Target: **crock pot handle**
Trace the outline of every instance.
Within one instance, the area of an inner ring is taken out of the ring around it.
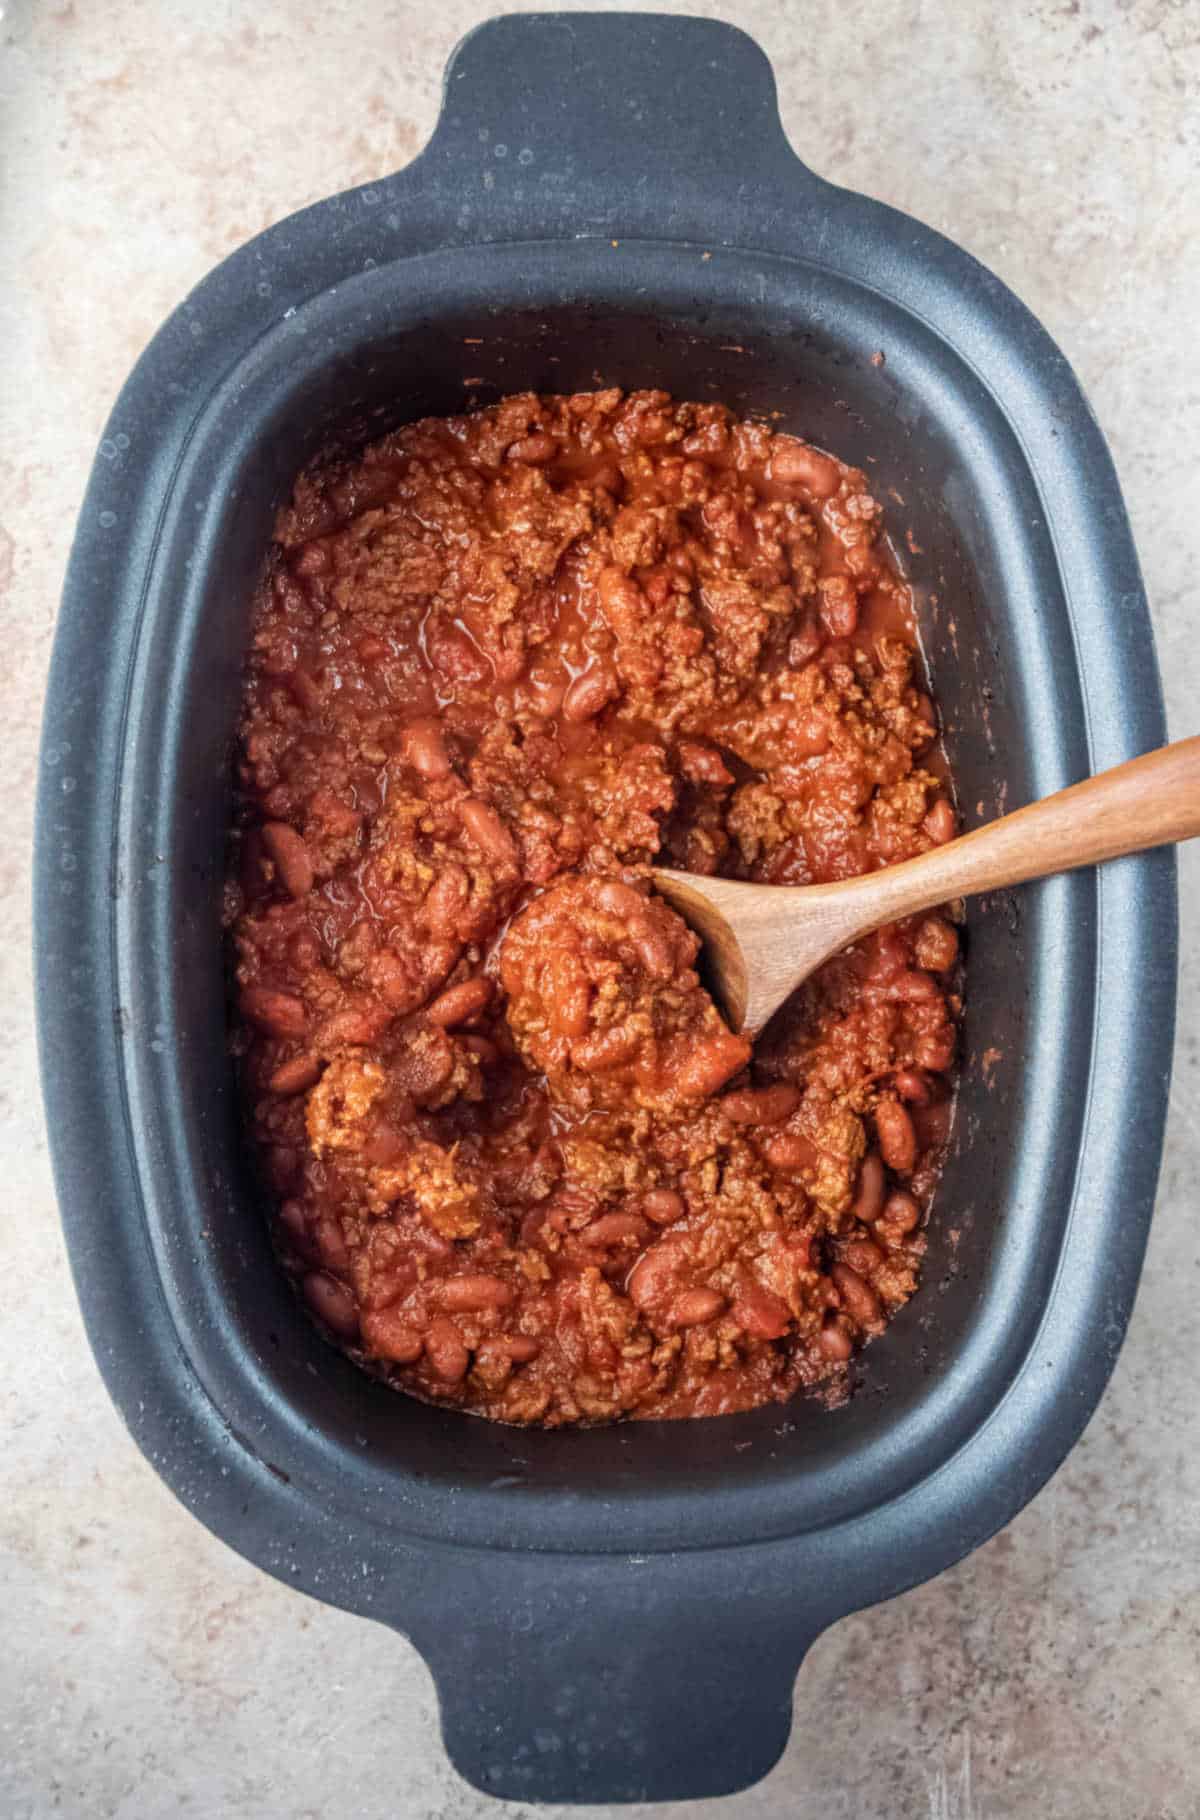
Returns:
[[[794,156],[780,123],[772,65],[744,31],[720,21],[654,14],[574,14],[507,15],[482,24],[458,46],[447,68],[442,116],[429,146],[410,172],[437,189],[447,214],[465,239],[503,232],[526,238],[535,226],[555,235],[646,234],[659,239],[738,240],[773,216],[783,201],[794,215],[798,183],[826,187]]]
[[[407,1598],[395,1621],[423,1652],[438,1687],[445,1744],[455,1766],[474,1786],[511,1801],[613,1802],[711,1797],[743,1788],[767,1774],[787,1742],[795,1675],[808,1645],[838,1613],[791,1587],[788,1564],[767,1547],[712,1552],[593,1556],[446,1553],[420,1610]],[[701,252],[728,240],[768,245],[771,220],[784,203],[795,222],[797,185],[825,186],[795,158],[781,127],[771,66],[755,42],[734,26],[695,17],[613,13],[512,15],[486,22],[461,43],[448,66],[442,115],[428,148],[396,181],[422,189],[444,236],[465,241],[605,236],[618,254],[622,235],[697,242]]]
[[[798,1619],[804,1598],[781,1576],[787,1568],[772,1548],[631,1557],[505,1556],[447,1557],[445,1577],[436,1577],[436,1616],[414,1625],[410,1606],[403,1624],[431,1666],[440,1697],[443,1736],[452,1763],[470,1783],[500,1798],[532,1802],[618,1802],[712,1797],[744,1788],[770,1771],[788,1739],[795,1674],[808,1646],[834,1614]]]

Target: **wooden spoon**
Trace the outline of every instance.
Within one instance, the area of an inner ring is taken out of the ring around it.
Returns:
[[[1168,745],[1089,779],[907,861],[846,881],[801,887],[759,885],[655,869],[654,885],[703,940],[715,996],[734,1031],[758,1032],[790,993],[829,957],[877,928],[963,896],[1001,888],[1200,835],[1200,736]]]

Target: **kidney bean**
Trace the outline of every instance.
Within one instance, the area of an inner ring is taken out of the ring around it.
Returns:
[[[653,979],[669,979],[674,970],[674,952],[668,936],[648,917],[643,916],[638,925],[630,928],[629,940],[646,974]]]
[[[398,1162],[408,1149],[406,1138],[392,1121],[383,1117],[377,1117],[373,1121],[360,1153],[362,1160],[368,1168],[387,1168]]]
[[[374,1042],[392,1022],[394,1014],[390,1007],[376,1003],[364,1003],[348,1006],[333,1014],[321,1025],[317,1035],[318,1048],[326,1052],[344,1045],[363,1046]]]
[[[888,1167],[899,1173],[907,1173],[914,1167],[917,1155],[916,1135],[912,1120],[906,1109],[896,1100],[882,1099],[876,1108],[875,1121],[881,1156]]]
[[[581,724],[596,717],[619,692],[618,680],[606,666],[597,666],[576,677],[567,688],[562,700],[562,713],[565,720],[575,724]]]
[[[648,1219],[661,1226],[670,1225],[682,1217],[687,1209],[683,1196],[671,1189],[655,1189],[649,1191],[643,1196],[640,1204],[643,1212]]]
[[[359,1326],[358,1312],[353,1296],[347,1287],[328,1274],[319,1271],[310,1273],[303,1278],[302,1288],[309,1305],[322,1321],[342,1338],[350,1339],[358,1336]]]
[[[268,1144],[263,1154],[267,1179],[272,1188],[281,1195],[296,1192],[301,1171],[301,1154],[293,1144]]]
[[[558,445],[553,436],[543,432],[533,432],[513,442],[507,449],[506,456],[509,461],[537,465],[542,465],[554,459],[558,452]]]
[[[798,1088],[789,1083],[781,1082],[757,1089],[745,1088],[728,1093],[720,1102],[721,1110],[737,1124],[759,1127],[776,1125],[788,1118],[800,1104],[802,1096]]]
[[[457,936],[459,922],[468,903],[470,890],[468,877],[464,869],[452,861],[444,867],[430,888],[423,906],[425,919],[433,936],[445,939]]]
[[[645,1220],[631,1212],[614,1212],[600,1216],[584,1229],[581,1236],[585,1244],[604,1248],[629,1244],[641,1246],[650,1235],[650,1228]]]
[[[515,1364],[529,1363],[538,1357],[542,1350],[542,1342],[532,1336],[515,1334],[499,1336],[499,1342],[507,1351]]]
[[[940,996],[937,986],[928,973],[914,970],[905,970],[895,975],[888,984],[888,996],[896,1002],[910,1004],[932,1002]]]
[[[857,1219],[865,1224],[869,1224],[879,1216],[884,1203],[886,1187],[886,1176],[882,1160],[877,1152],[871,1151],[865,1156],[861,1165],[855,1199],[852,1205],[852,1212]]]
[[[298,1200],[288,1199],[281,1203],[278,1210],[279,1222],[289,1242],[303,1257],[312,1260],[316,1253],[309,1230],[303,1205]]]
[[[733,1318],[743,1329],[754,1337],[770,1340],[782,1337],[792,1320],[791,1310],[783,1299],[757,1282],[747,1282],[738,1289],[732,1308]]]
[[[426,1016],[432,1024],[449,1029],[468,1021],[480,1013],[489,1003],[493,994],[492,982],[484,975],[476,975],[449,988],[432,1001],[426,1008]]]
[[[599,1197],[595,1190],[581,1189],[564,1183],[558,1187],[547,1204],[547,1224],[558,1232],[580,1234],[589,1224],[595,1215]]]
[[[452,1241],[429,1227],[421,1225],[413,1235],[413,1244],[430,1257],[444,1260],[455,1257],[455,1247]]]
[[[669,1315],[669,1324],[677,1328],[689,1328],[707,1323],[722,1313],[726,1305],[726,1297],[716,1290],[706,1287],[697,1287],[685,1291],[672,1303]]]
[[[476,1035],[468,1035],[460,1039],[464,1047],[470,1051],[477,1059],[482,1069],[492,1066],[498,1061],[500,1052],[495,1043],[486,1038]]]
[[[319,1261],[332,1275],[342,1278],[349,1278],[351,1259],[340,1222],[334,1213],[327,1212],[318,1216],[313,1226],[313,1237]]]
[[[819,585],[820,599],[820,619],[832,639],[850,638],[857,628],[859,615],[858,594],[852,582],[846,576],[834,576],[823,579]]]
[[[926,723],[929,737],[933,737],[937,729],[937,713],[932,697],[926,692],[922,690],[917,690],[916,695],[918,717]]]
[[[728,1033],[702,1039],[695,1044],[681,1062],[674,1082],[680,1094],[701,1099],[714,1093],[749,1060],[751,1046],[747,1040]]]
[[[941,918],[931,917],[922,922],[917,931],[914,944],[914,955],[919,967],[932,972],[945,972],[953,967],[957,959],[959,947],[958,935],[953,926]]]
[[[626,628],[635,629],[640,625],[644,612],[644,598],[636,583],[618,567],[610,564],[600,571],[596,581],[596,593],[601,610],[610,628],[619,635]]]
[[[851,1266],[839,1263],[834,1265],[830,1273],[847,1313],[860,1327],[869,1330],[881,1324],[881,1310],[879,1301],[873,1290]]]
[[[243,989],[239,997],[239,1008],[245,1017],[267,1033],[276,1037],[294,1039],[303,1036],[308,1021],[303,1001],[296,996],[268,987],[255,985]]]
[[[409,723],[403,733],[403,752],[408,761],[421,777],[430,782],[441,781],[451,775],[452,767],[445,745],[442,725],[438,719],[430,717]]]
[[[578,1067],[588,1072],[599,1073],[620,1066],[631,1059],[638,1048],[641,1039],[636,1025],[628,1024],[597,1031],[578,1040],[572,1052],[573,1060]]]
[[[371,1269],[369,1286],[364,1299],[368,1305],[363,1314],[364,1332],[368,1309],[377,1313],[385,1309],[393,1311],[398,1322],[420,1329],[421,1323],[412,1313],[406,1314],[398,1305],[417,1285],[419,1279],[416,1255],[396,1260],[396,1254],[392,1254],[385,1266]]]
[[[912,1194],[903,1190],[896,1190],[887,1198],[876,1225],[885,1230],[885,1234],[888,1238],[905,1236],[916,1228],[920,1220],[920,1205]]]
[[[400,1364],[413,1364],[422,1354],[425,1344],[423,1335],[401,1311],[391,1309],[365,1313],[362,1319],[362,1333],[367,1350],[375,1356]]]
[[[685,1265],[685,1254],[677,1235],[663,1240],[645,1252],[635,1265],[628,1279],[627,1292],[637,1308],[645,1312],[664,1302],[673,1293],[677,1279]]]
[[[522,1364],[531,1362],[539,1356],[542,1350],[542,1342],[534,1337],[520,1334],[501,1334],[489,1337],[485,1345],[500,1355],[506,1357],[514,1364]]]
[[[469,1352],[457,1327],[449,1319],[437,1319],[428,1326],[424,1340],[425,1352],[434,1375],[447,1384],[459,1383],[466,1375],[470,1361]]]
[[[547,999],[553,1027],[557,1034],[570,1039],[582,1038],[588,1030],[591,998],[588,982],[575,955],[564,950],[555,950],[548,958],[551,986]]]
[[[818,1337],[818,1345],[826,1357],[835,1362],[845,1362],[851,1357],[853,1350],[853,1343],[849,1335],[834,1321],[829,1321],[821,1327]]]
[[[557,1232],[580,1231],[589,1224],[595,1213],[597,1198],[592,1191],[565,1184],[560,1186],[554,1194],[547,1210],[547,1219],[550,1226]]]
[[[772,1167],[784,1172],[794,1172],[812,1164],[814,1157],[813,1146],[799,1133],[781,1132],[772,1135],[765,1145],[765,1154]]]
[[[792,437],[777,434],[772,443],[768,474],[771,479],[786,486],[801,486],[816,499],[826,499],[838,490],[840,471],[834,460]]]
[[[915,1070],[898,1070],[893,1077],[893,1085],[900,1098],[908,1103],[923,1104],[929,1101],[930,1094],[929,1083],[922,1072]]]
[[[647,914],[647,901],[644,896],[630,886],[617,879],[605,879],[595,889],[595,900],[597,907],[625,922],[644,919]]]
[[[517,850],[511,835],[496,811],[478,799],[468,798],[459,805],[459,813],[463,826],[472,840],[490,861],[503,868],[514,867],[517,862]]]
[[[285,822],[267,822],[261,829],[261,838],[268,854],[274,864],[279,881],[293,898],[300,899],[308,894],[314,882],[314,871],[310,855],[302,836]]]
[[[905,943],[899,925],[890,925],[879,930],[867,941],[866,950],[869,959],[868,978],[869,983],[885,983],[906,969],[908,963]]]
[[[691,781],[718,790],[723,790],[735,783],[734,775],[727,766],[716,749],[696,742],[681,741],[678,747],[678,760],[683,775]]]
[[[945,844],[955,837],[957,830],[957,819],[952,805],[949,800],[943,797],[936,800],[926,815],[922,825],[929,838],[937,845]]]
[[[306,1090],[315,1084],[321,1074],[321,1063],[314,1054],[301,1054],[283,1063],[269,1076],[268,1087],[270,1092],[281,1097],[290,1097]]]
[[[799,628],[789,640],[787,648],[787,661],[789,668],[796,670],[804,667],[818,654],[823,642],[823,634],[811,609],[806,612]]]
[[[842,1260],[865,1278],[869,1278],[884,1260],[884,1253],[874,1241],[865,1237],[850,1239],[842,1245]]]
[[[433,613],[425,625],[425,648],[433,668],[452,683],[480,684],[488,677],[489,664],[465,630],[442,613]]]
[[[506,1307],[513,1301],[513,1290],[510,1284],[497,1277],[484,1274],[466,1274],[444,1279],[437,1285],[437,1296],[443,1307],[459,1313],[488,1311]]]

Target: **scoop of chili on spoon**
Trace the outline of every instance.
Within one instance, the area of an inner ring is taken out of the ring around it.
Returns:
[[[761,885],[655,869],[654,886],[702,939],[714,996],[734,1031],[755,1035],[790,994],[827,959],[875,929],[961,897],[1010,886],[1200,835],[1200,737],[1192,737],[1153,751],[1014,812],[917,857],[865,875],[833,883],[797,887]]]

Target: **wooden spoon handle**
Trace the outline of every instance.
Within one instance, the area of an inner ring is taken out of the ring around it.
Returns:
[[[954,898],[1009,886],[1200,835],[1200,736],[1176,742],[1102,773],[1001,818],[924,855],[871,875],[872,926],[913,914]],[[822,889],[830,895],[852,892],[858,880]]]

